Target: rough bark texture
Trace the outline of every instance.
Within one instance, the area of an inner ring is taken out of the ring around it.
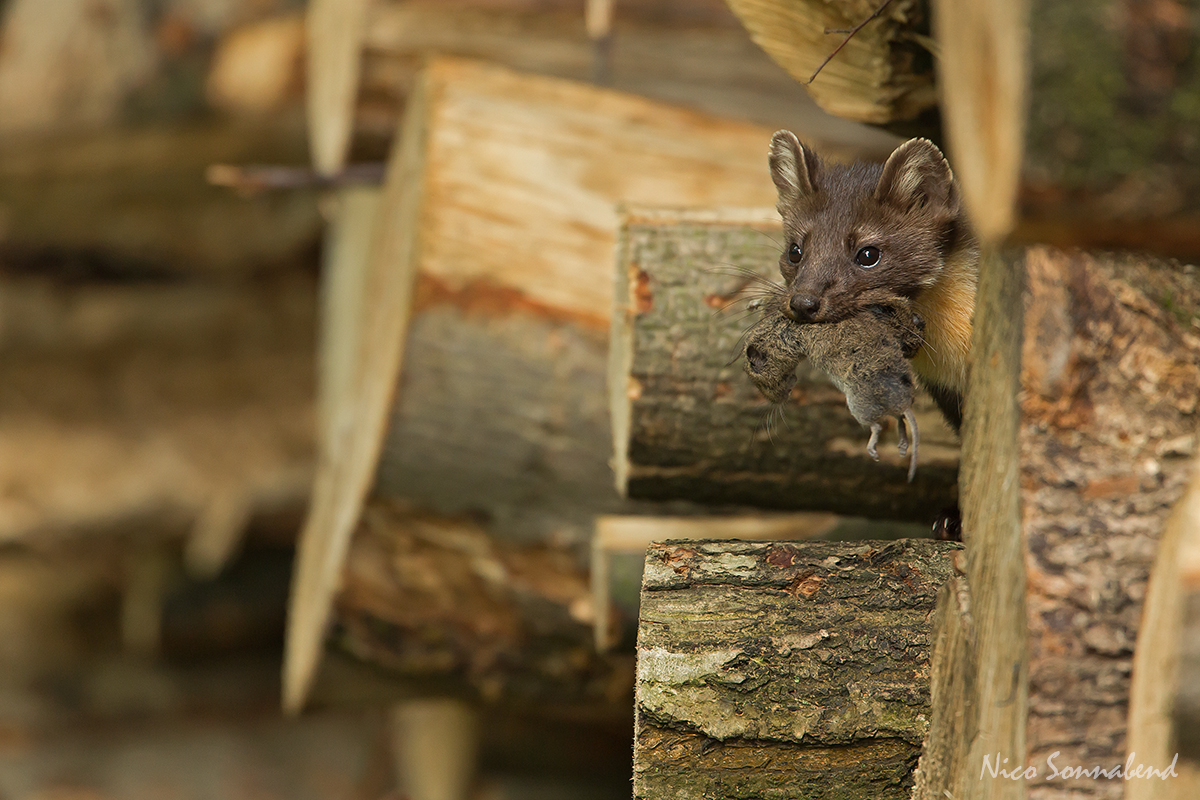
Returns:
[[[470,521],[412,513],[385,501],[368,506],[351,545],[337,603],[339,644],[353,654],[417,685],[469,688],[484,700],[520,703],[573,703],[612,707],[628,702],[632,665],[628,656],[598,656],[593,647],[591,596],[586,573],[567,549],[553,546],[516,547],[497,543],[482,527]]]
[[[947,702],[961,724],[948,752],[927,751],[922,763],[950,760],[958,765],[948,783],[927,787],[934,798],[947,791],[960,798],[1021,796],[1021,783],[980,775],[985,755],[1036,768],[1038,775],[1025,782],[1029,797],[1120,797],[1124,781],[1052,775],[1046,759],[1057,751],[1056,766],[1109,769],[1124,762],[1131,661],[1151,564],[1167,515],[1184,490],[1195,442],[1200,376],[1200,339],[1195,335],[1199,293],[1188,269],[1143,258],[1070,254],[1034,247],[1021,258],[988,258],[980,285],[973,371],[964,440],[963,502],[969,600],[947,616],[946,640],[954,647],[954,624],[969,632],[967,646],[955,647],[976,689],[961,693],[950,684],[934,684],[934,720]],[[1015,314],[1021,275],[1025,275],[1024,324]],[[1019,362],[1014,348],[1024,339]]]
[[[258,287],[155,282],[53,281],[42,278],[0,279],[0,533],[0,542],[32,542],[90,533],[125,533],[156,520],[154,527],[177,536],[214,509],[232,504],[250,511],[279,504],[299,507],[304,502],[312,475],[314,286],[310,280],[273,281]]]
[[[1029,284],[1023,357],[1020,450],[1024,547],[1028,572],[1029,678],[1028,760],[1037,764],[1058,749],[1065,764],[1120,763],[1123,759],[1130,668],[1148,576],[1159,537],[1189,475],[1188,450],[1194,449],[1200,394],[1200,341],[1194,328],[1129,284],[1152,285],[1155,272],[1172,266],[1130,257],[1094,257],[1031,249],[1026,259]],[[1048,796],[1067,787],[1105,797],[1119,797],[1122,787],[1110,781],[1060,781],[1039,789],[1035,781],[1030,797]],[[1190,323],[1197,318],[1199,287],[1193,282],[1189,297],[1175,299]]]
[[[633,796],[646,800],[664,798],[907,798],[913,770],[929,722],[930,620],[938,590],[951,574],[950,556],[961,546],[929,540],[904,540],[892,543],[669,542],[652,545],[647,553],[639,625]]]
[[[739,338],[757,317],[743,313],[745,297],[753,296],[760,286],[740,270],[776,279],[779,227],[773,210],[726,213],[631,212],[622,229],[610,370],[618,487],[632,498],[685,498],[710,503],[733,503],[779,508],[826,510],[868,516],[930,521],[942,507],[954,504],[958,449],[954,437],[929,398],[922,394],[917,409],[922,440],[915,482],[906,483],[907,460],[895,450],[894,427],[879,447],[883,462],[875,463],[866,453],[867,433],[852,417],[841,394],[824,374],[802,361],[790,403],[776,408],[759,394],[741,368]],[[773,417],[782,408],[782,421]]]

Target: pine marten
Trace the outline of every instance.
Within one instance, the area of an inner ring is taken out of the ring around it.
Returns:
[[[923,321],[913,313],[907,300],[901,298],[873,305],[830,325],[800,325],[782,312],[782,301],[765,310],[762,320],[749,330],[744,348],[745,369],[762,394],[774,403],[784,402],[795,382],[795,369],[805,355],[846,395],[847,405],[855,419],[871,431],[867,452],[874,460],[879,458],[876,446],[886,417],[896,417],[899,427],[899,450],[902,455],[910,451],[906,428],[912,438],[908,479],[911,483],[916,472],[919,434],[912,408],[915,390],[912,369],[908,360],[921,348]]]
[[[785,285],[780,309],[789,319],[800,324],[840,322],[873,305],[887,305],[896,295],[911,301],[913,311],[925,322],[924,342],[912,359],[913,370],[957,432],[961,426],[978,266],[978,246],[967,222],[956,180],[942,152],[927,139],[912,139],[899,146],[883,164],[827,165],[789,131],[779,131],[772,137],[769,162],[786,238],[779,264]]]

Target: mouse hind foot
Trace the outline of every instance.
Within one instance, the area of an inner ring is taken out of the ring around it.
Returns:
[[[883,427],[881,423],[876,422],[869,427],[871,432],[867,448],[867,453],[873,460],[878,461],[879,457],[877,446]]]

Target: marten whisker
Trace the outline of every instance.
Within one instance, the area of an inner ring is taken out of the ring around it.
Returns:
[[[746,278],[750,281],[775,288],[782,291],[787,287],[751,269],[733,264],[719,264],[712,267],[706,268],[705,271],[711,274],[722,274]]]
[[[784,249],[782,243],[766,232],[758,229],[753,229],[758,233],[773,243],[780,250]]]

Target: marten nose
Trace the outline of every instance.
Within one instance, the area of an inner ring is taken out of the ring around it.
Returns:
[[[789,302],[789,306],[793,314],[793,318],[799,320],[812,320],[820,306],[820,298],[816,296],[796,294],[792,296]]]

